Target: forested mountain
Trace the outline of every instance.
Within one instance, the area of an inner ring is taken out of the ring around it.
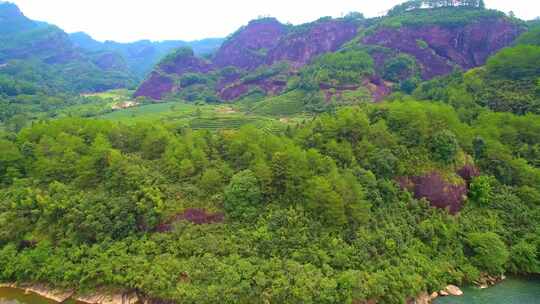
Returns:
[[[0,7],[0,73],[21,80],[37,83],[52,90],[61,91],[84,92],[102,91],[117,88],[134,87],[139,81],[143,79],[156,63],[172,50],[179,47],[190,47],[194,49],[197,55],[203,56],[213,53],[221,44],[224,39],[205,39],[198,41],[187,42],[181,41],[169,41],[155,42],[144,40],[131,43],[119,43],[112,41],[100,42],[93,39],[85,33],[66,34],[63,30],[53,25],[28,19],[19,9],[16,5],[8,2],[1,2]]]
[[[90,36],[84,32],[70,33],[70,38],[77,47],[89,52],[115,52],[121,55],[125,60],[130,71],[136,75],[141,81],[154,66],[158,62],[175,48],[184,47],[189,47],[193,49],[196,55],[203,56],[211,54],[218,49],[223,41],[221,38],[210,38],[189,42],[177,40],[155,42],[147,40],[143,40],[130,43],[122,43],[111,41],[100,42],[95,40]]]
[[[393,91],[405,91],[410,93],[420,81],[451,73],[455,70],[466,70],[483,65],[488,57],[512,43],[527,27],[525,22],[511,18],[500,12],[484,9],[482,3],[473,2],[460,5],[455,3],[451,6],[414,1],[392,9],[386,17],[365,20],[361,14],[353,14],[341,19],[324,18],[315,22],[298,26],[286,26],[271,18],[253,21],[230,36],[211,60],[200,58],[188,51],[182,50],[168,56],[139,88],[135,96],[145,96],[159,100],[172,93],[186,99],[205,99],[209,101],[229,101],[253,97],[260,100],[262,96],[278,96],[296,91],[295,96],[302,95],[307,106],[317,109],[334,100],[338,103],[348,103],[344,95],[365,96],[369,99],[379,100]]]
[[[144,303],[328,303],[373,304],[428,303],[450,284],[487,287],[509,275],[539,276],[540,265],[540,26],[485,8],[482,1],[419,0],[406,2],[390,10],[385,17],[367,19],[357,12],[338,19],[325,18],[299,26],[284,25],[272,17],[255,20],[236,32],[211,56],[198,56],[192,48],[180,47],[163,58],[130,100],[133,91],[112,91],[90,96],[78,96],[73,88],[65,92],[34,68],[55,67],[59,78],[70,64],[69,74],[87,71],[72,62],[90,62],[101,74],[130,68],[119,51],[101,48],[112,43],[100,43],[78,34],[78,48],[65,33],[46,24],[29,21],[12,5],[4,6],[0,20],[10,26],[0,37],[24,37],[0,46],[0,54],[21,57],[2,62],[0,80],[0,283],[36,284],[77,296],[113,294],[121,301],[136,299]],[[20,41],[42,41],[43,31],[57,35],[33,51]],[[10,69],[12,64],[27,64],[26,75]]]
[[[109,53],[101,53],[90,56],[79,51],[70,40],[68,35],[56,26],[30,20],[22,14],[16,5],[4,1],[0,6],[0,20],[1,24],[0,37],[0,74],[18,80],[31,82],[51,91],[90,92],[132,86],[136,84],[123,59]]]

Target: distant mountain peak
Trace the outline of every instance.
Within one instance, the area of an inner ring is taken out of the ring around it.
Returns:
[[[22,31],[31,29],[39,25],[28,18],[24,15],[16,4],[9,2],[4,1],[0,1],[0,34],[9,34]]]
[[[0,17],[25,17],[17,5],[13,3],[4,1],[0,1]]]

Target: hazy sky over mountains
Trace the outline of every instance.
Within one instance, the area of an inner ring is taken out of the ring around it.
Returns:
[[[358,11],[369,17],[381,15],[391,7],[404,1],[394,0],[335,0],[329,1],[307,0],[152,0],[13,0],[29,18],[55,24],[68,32],[85,31],[98,40],[114,40],[124,42],[142,39],[163,40],[169,39],[180,40],[193,40],[212,37],[225,37],[250,20],[262,16],[274,16],[282,22],[289,22],[296,24],[312,21],[323,16],[332,16],[337,17],[351,11]],[[506,12],[512,10],[518,17],[528,20],[540,15],[540,0],[485,0],[487,6]]]

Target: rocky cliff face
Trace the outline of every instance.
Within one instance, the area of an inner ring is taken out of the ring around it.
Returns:
[[[264,19],[252,21],[245,27],[236,32],[231,38],[224,43],[217,53],[213,62],[216,67],[220,67],[233,66],[244,69],[253,69],[265,63],[268,50],[275,48],[281,38],[287,33],[287,27],[275,19],[271,18]]]
[[[520,24],[502,14],[479,10],[468,11],[472,17],[461,17],[461,11],[437,11],[448,21],[461,20],[457,22],[441,22],[424,13],[422,22],[405,23],[396,25],[390,21],[395,21],[392,17],[369,21],[350,18],[335,19],[325,18],[311,23],[298,26],[285,26],[272,17],[253,21],[233,34],[220,48],[210,63],[196,57],[182,58],[159,65],[156,70],[177,79],[185,73],[213,73],[218,78],[212,88],[218,98],[224,101],[235,100],[254,90],[272,95],[278,94],[282,92],[291,76],[298,75],[298,71],[319,55],[340,50],[344,44],[356,38],[354,45],[369,52],[375,65],[375,73],[355,83],[355,87],[365,86],[372,94],[373,100],[379,101],[392,92],[392,87],[399,87],[403,81],[418,77],[426,79],[448,74],[458,68],[466,70],[485,64],[487,58],[513,42],[525,30]],[[152,75],[137,92],[135,96],[146,96],[150,97],[163,96],[173,91],[180,92],[184,89],[177,84],[159,86],[167,91],[156,92],[157,88],[150,88],[150,82],[156,82],[156,76]],[[398,56],[410,58],[413,69],[394,72],[394,77],[389,77],[385,72],[388,63],[394,60],[394,65],[399,67],[403,62],[395,63]],[[288,63],[288,69],[277,74],[261,72],[258,68],[264,66],[269,71],[281,62]],[[235,77],[224,77],[218,72],[227,67],[233,67],[240,71]],[[246,74],[252,75],[259,74],[254,77],[245,77]],[[406,16],[411,21],[416,17]],[[360,28],[361,36],[357,36]]]
[[[173,90],[174,82],[172,78],[154,71],[147,79],[146,81],[141,84],[135,94],[135,98],[141,96],[151,98],[155,100],[161,100],[165,94],[169,93]]]
[[[228,67],[232,67],[248,72],[265,65],[269,66],[282,61],[287,61],[293,71],[310,62],[315,57],[321,54],[338,50],[343,44],[355,37],[357,33],[358,23],[353,20],[341,19],[324,19],[308,24],[295,27],[287,26],[272,18],[266,18],[253,21],[233,34],[220,48],[211,62],[207,62],[194,56],[177,58],[160,64],[157,68],[161,73],[172,74],[176,77],[186,73],[206,73]],[[266,93],[275,94],[281,92],[285,85],[286,81],[271,78],[242,80],[238,75],[234,77],[229,76],[220,79],[215,89],[218,96],[224,100],[233,100],[248,92],[251,87],[257,87]],[[181,90],[180,86],[159,86],[167,90],[158,92],[156,88],[151,88],[151,83],[156,84],[157,77],[153,73],[141,86],[134,96],[145,96],[157,99],[156,96],[163,96],[174,90]]]
[[[268,65],[283,60],[291,62],[294,67],[300,67],[308,63],[316,56],[329,52],[333,52],[340,48],[344,43],[349,41],[357,35],[358,24],[352,21],[326,19],[314,23],[310,26],[293,31],[288,35],[279,41],[275,47],[269,51],[266,61]]]
[[[363,39],[363,44],[378,45],[414,56],[420,65],[423,79],[428,79],[452,72],[455,67],[459,67],[463,69],[469,69],[485,64],[487,58],[503,48],[509,45],[523,32],[523,28],[507,19],[501,18],[488,18],[459,27],[446,27],[438,25],[426,25],[417,27],[411,26],[406,26],[398,28],[381,28]]]

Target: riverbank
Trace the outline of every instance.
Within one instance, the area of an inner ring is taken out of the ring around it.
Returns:
[[[135,292],[127,292],[123,291],[119,292],[111,292],[105,291],[86,294],[79,294],[73,290],[64,290],[52,288],[44,284],[22,284],[0,283],[0,288],[6,288],[17,289],[27,294],[31,293],[52,301],[59,303],[64,303],[69,300],[75,301],[76,303],[83,304],[133,304],[141,302]]]
[[[441,297],[432,302],[435,304],[534,304],[539,303],[540,293],[540,277],[536,276],[531,276],[529,277],[511,277],[491,287],[482,289],[476,286],[469,286],[463,287],[464,296],[459,297]]]
[[[424,304],[432,303],[435,304],[537,304],[540,297],[540,276],[532,276],[530,277],[511,277],[487,289],[483,289],[476,286],[466,286],[462,288],[463,295],[442,297],[438,296],[434,300],[433,296],[426,293],[407,303]],[[105,291],[84,295],[78,294],[72,291],[49,288],[46,285],[40,284],[17,285],[13,284],[0,284],[0,300],[3,298],[2,289],[8,289],[10,294],[17,294],[23,300],[14,303],[29,304],[51,304],[67,302],[71,304],[126,304],[145,303],[144,299],[140,299],[135,292],[110,292]],[[34,298],[29,295],[36,295]],[[71,296],[67,297],[70,292]]]

